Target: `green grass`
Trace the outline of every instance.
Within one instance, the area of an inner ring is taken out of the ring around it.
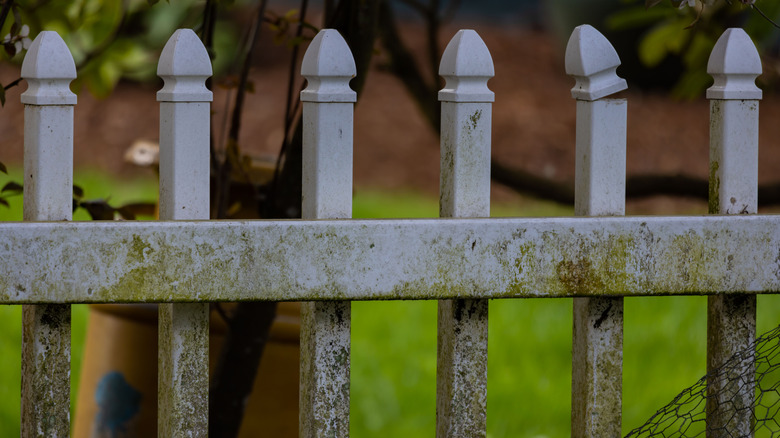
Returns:
[[[432,301],[353,302],[352,340],[351,435],[357,438],[402,436],[408,438],[433,436],[435,432],[436,302]],[[492,437],[556,437],[569,435],[571,361],[572,301],[568,299],[524,299],[490,301],[489,337],[488,434]],[[700,297],[626,298],[624,340],[624,432],[638,426],[683,389],[698,380],[705,373],[706,298]],[[0,436],[18,436],[21,319],[19,306],[0,306],[0,407]],[[436,217],[438,210],[436,198],[409,192],[393,193],[358,188],[355,195],[353,213],[354,217]],[[76,179],[90,198],[109,197],[116,203],[153,198],[156,187],[154,180],[129,182],[111,181],[98,172],[79,172]],[[543,202],[523,201],[515,205],[493,206],[495,216],[570,216],[572,210]],[[86,326],[87,306],[73,306],[73,401],[78,383],[81,353]],[[758,333],[777,326],[777,310],[780,306],[780,296],[760,296],[759,300]],[[0,209],[0,220],[20,220],[22,215],[17,200],[12,199],[12,210]]]

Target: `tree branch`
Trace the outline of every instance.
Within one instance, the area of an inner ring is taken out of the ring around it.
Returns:
[[[670,175],[651,174],[653,175],[636,175],[628,176],[626,180],[626,198],[632,200],[641,199],[656,196],[668,196],[700,200],[706,202],[708,198],[708,181],[684,174]],[[574,189],[569,185],[541,177],[519,169],[512,169],[494,160],[491,163],[491,174],[492,180],[518,193],[563,204],[570,205],[574,203]],[[780,182],[758,185],[758,198],[761,206],[767,206],[780,205]]]
[[[288,87],[284,115],[284,133],[281,150],[276,163],[275,172],[278,172],[284,152],[284,149],[288,143],[290,135],[290,131],[294,122],[300,106],[300,99],[294,92],[296,88],[297,69],[300,45],[297,44],[293,46],[291,55],[287,81]],[[299,21],[296,31],[295,37],[299,39],[302,35],[308,7],[308,0],[302,0]]]
[[[249,70],[251,66],[252,56],[258,39],[259,31],[265,15],[267,0],[262,0],[258,8],[255,18],[252,23],[245,42],[243,62],[239,78],[239,82],[236,93],[236,98],[232,112],[226,147],[225,155],[217,173],[217,189],[215,195],[215,217],[224,218],[229,207],[228,202],[231,183],[231,175],[234,164],[240,166],[240,154],[238,146],[238,141],[241,124],[241,119],[246,92]]]
[[[428,11],[426,18],[426,25],[428,48],[428,58],[432,83],[439,88],[440,80],[438,73],[438,69],[440,57],[439,52],[439,34],[440,26],[439,7],[440,9],[439,0],[430,0]]]
[[[3,86],[4,90],[7,90],[11,88],[20,84],[23,79],[23,78],[20,77],[9,83]]]
[[[242,302],[236,304],[234,316],[227,321],[229,329],[221,350],[217,366],[210,383],[209,412],[209,436],[220,438],[233,438],[237,436],[244,416],[245,401],[251,392],[276,311],[276,302]],[[225,218],[232,188],[237,188],[231,181],[231,172],[234,161],[240,167],[238,140],[251,60],[265,14],[267,0],[263,0],[258,7],[257,14],[249,30],[245,44],[244,56],[236,98],[234,104],[225,155],[223,161],[217,165],[215,196],[215,214],[217,218]],[[208,8],[204,33],[210,46],[212,42],[216,13],[216,2],[208,2],[213,8]],[[257,187],[248,180],[249,184],[242,184],[241,187],[250,186],[256,199],[260,196]]]
[[[491,162],[491,179],[521,194],[528,195],[538,198],[554,201],[563,204],[574,204],[574,191],[570,186],[540,177],[518,169],[512,169],[504,165],[493,159]]]
[[[379,37],[389,57],[389,67],[392,73],[398,77],[419,107],[425,117],[434,128],[438,129],[440,122],[440,108],[436,98],[437,94],[436,85],[427,84],[413,57],[401,40],[396,23],[393,11],[388,1],[383,1],[380,6],[379,21]],[[438,71],[434,71],[435,76]]]
[[[14,2],[14,0],[5,0],[2,4],[2,8],[0,8],[0,30],[3,27],[8,15],[10,12],[13,6]]]
[[[209,394],[209,437],[218,438],[233,438],[238,436],[244,413],[245,403],[254,386],[258,368],[264,349],[269,337],[270,330],[276,311],[277,302],[243,302],[236,305],[233,315],[226,321],[229,327],[217,366],[211,382]]]

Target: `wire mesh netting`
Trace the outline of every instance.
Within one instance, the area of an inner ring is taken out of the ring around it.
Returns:
[[[726,438],[749,437],[780,437],[780,334],[780,325],[756,339],[754,343],[733,356],[725,363],[676,396],[670,403],[659,410],[643,425],[629,432],[625,437],[722,437]],[[706,423],[705,418],[708,411],[712,420]],[[755,359],[755,373],[751,366]],[[754,398],[748,397],[753,392]]]

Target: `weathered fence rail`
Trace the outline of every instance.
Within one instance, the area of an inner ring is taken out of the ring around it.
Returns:
[[[168,302],[264,300],[396,299],[629,296],[762,293],[780,293],[780,229],[775,216],[756,215],[727,217],[530,218],[314,221],[124,222],[120,224],[101,222],[0,224],[0,255],[6,261],[0,268],[0,304],[27,304],[47,302],[80,303],[147,301]]]
[[[309,85],[302,93],[304,126],[303,221],[208,221],[208,137],[210,93],[203,84],[212,71],[204,48],[191,30],[176,31],[162,53],[157,73],[166,80],[157,97],[161,103],[160,222],[70,222],[72,173],[73,109],[77,99],[67,87],[76,74],[71,56],[56,32],[42,32],[31,46],[22,69],[30,87],[25,93],[25,222],[0,224],[0,304],[24,304],[22,436],[67,436],[69,432],[70,303],[160,302],[159,437],[207,435],[207,301],[303,300],[300,404],[300,437],[346,437],[349,431],[350,311],[352,300],[439,299],[437,436],[486,436],[488,298],[575,297],[572,393],[572,437],[600,437],[621,435],[623,296],[709,294],[708,368],[715,368],[755,337],[755,294],[780,292],[780,216],[742,215],[756,212],[758,102],[762,92],[753,84],[762,67],[754,46],[743,31],[731,29],[717,43],[707,68],[716,80],[707,97],[712,100],[710,212],[719,215],[692,217],[625,217],[626,100],[604,98],[627,87],[615,72],[620,61],[609,42],[591,26],[576,28],[566,50],[566,71],[577,80],[571,93],[577,102],[576,215],[589,217],[530,219],[489,219],[489,167],[492,94],[486,83],[494,73],[489,51],[474,31],[459,31],[444,52],[440,72],[447,82],[439,97],[442,103],[441,216],[448,219],[402,220],[351,220],[353,107],[356,97],[348,85],[356,70],[346,42],[333,29],[320,32],[309,47],[301,67]],[[743,436],[753,436],[750,412],[715,403],[707,412],[708,421]],[[721,389],[738,393],[743,406],[752,405],[753,386]],[[739,372],[750,377],[754,365],[748,361]]]

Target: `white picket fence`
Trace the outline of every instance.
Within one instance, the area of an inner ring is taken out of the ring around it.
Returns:
[[[207,436],[208,302],[252,300],[303,301],[300,406],[300,437],[347,437],[349,432],[350,304],[352,300],[439,299],[437,433],[440,438],[486,436],[488,298],[574,297],[572,437],[615,437],[621,434],[623,296],[709,294],[708,367],[715,367],[755,337],[755,294],[780,292],[780,217],[756,214],[758,101],[762,92],[753,84],[762,67],[755,47],[743,31],[731,28],[720,38],[711,56],[708,70],[716,81],[706,94],[711,100],[711,212],[719,215],[692,217],[625,217],[626,100],[604,98],[627,87],[615,73],[620,60],[609,42],[589,25],[576,28],[566,50],[566,71],[577,80],[572,92],[577,108],[576,215],[589,217],[529,219],[489,219],[491,108],[494,97],[486,82],[494,73],[491,55],[475,31],[460,30],[445,49],[440,70],[447,83],[438,95],[442,103],[441,160],[441,216],[452,219],[402,220],[343,220],[351,217],[353,105],[357,97],[348,85],[356,70],[349,48],[336,30],[322,30],[309,47],[301,69],[309,84],[302,93],[304,125],[303,220],[209,221],[209,92],[203,84],[212,71],[206,51],[192,30],[178,30],[162,52],[158,73],[166,82],[157,95],[160,105],[160,222],[71,222],[73,115],[76,98],[67,85],[77,75],[69,51],[56,32],[42,32],[32,44],[21,70],[30,87],[21,97],[25,107],[24,223],[0,223],[0,304],[23,304],[22,437],[69,435],[70,303],[160,302],[159,437]],[[751,415],[711,405],[707,419],[744,436],[751,436]],[[749,385],[733,389],[748,406],[755,393]]]

